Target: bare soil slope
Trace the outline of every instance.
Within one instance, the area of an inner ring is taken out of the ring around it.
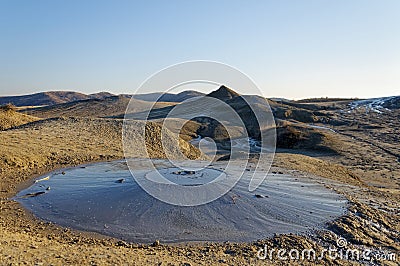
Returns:
[[[22,125],[31,122],[39,120],[39,118],[17,112],[15,107],[12,105],[3,105],[5,106],[0,106],[0,130],[3,130]]]

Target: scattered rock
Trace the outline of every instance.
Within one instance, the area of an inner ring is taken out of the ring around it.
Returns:
[[[48,176],[37,180],[35,180],[35,183],[48,180],[50,179],[50,176]]]
[[[226,249],[224,253],[232,256],[234,256],[238,253],[236,251],[231,249],[227,249],[227,251]]]
[[[30,197],[35,197],[46,193],[43,191],[39,191],[41,192],[30,193],[26,194],[23,196],[21,197],[25,198]]]
[[[266,198],[269,197],[265,195],[255,194],[255,197],[258,198]]]
[[[117,242],[116,245],[117,246],[126,247],[130,247],[130,245],[126,242],[121,240]]]

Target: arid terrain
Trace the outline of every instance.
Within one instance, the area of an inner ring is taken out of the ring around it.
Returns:
[[[117,96],[104,93],[93,96],[58,93],[58,99],[51,93],[44,98],[37,95],[34,102],[31,98],[0,97],[0,103],[12,103],[18,107],[9,105],[0,107],[0,179],[0,265],[61,265],[72,264],[95,265],[219,265],[359,265],[399,265],[400,245],[400,96],[375,100],[337,99],[309,99],[300,101],[268,100],[275,118],[277,138],[277,152],[270,172],[282,172],[310,179],[345,196],[349,201],[347,214],[326,224],[323,230],[318,230],[301,235],[277,235],[270,239],[263,239],[250,243],[186,243],[170,244],[156,243],[149,245],[131,243],[90,232],[83,232],[39,220],[13,199],[17,192],[33,183],[33,178],[55,169],[92,162],[124,159],[121,138],[124,113],[130,97],[122,95]],[[256,253],[266,245],[271,249],[312,249],[319,251],[335,245],[338,237],[343,237],[348,243],[347,247],[362,250],[369,249],[375,254],[384,252],[396,255],[396,260],[378,260],[334,259],[325,257],[321,260],[259,260]],[[225,133],[214,120],[194,119],[182,129],[180,139],[167,138],[169,153],[179,158],[179,148],[188,159],[198,159],[206,156],[187,141],[198,135],[206,136],[216,140],[221,150],[220,158],[224,159]],[[165,158],[160,139],[160,121],[173,106],[191,97],[203,95],[192,92],[184,94],[170,95],[153,105],[154,97],[144,95],[135,98],[138,110],[153,108],[147,127],[151,135],[145,136],[150,158]],[[218,98],[229,104],[247,121],[246,128],[251,136],[257,137],[251,114],[235,92],[224,86],[209,96]],[[147,157],[139,152],[136,157]]]

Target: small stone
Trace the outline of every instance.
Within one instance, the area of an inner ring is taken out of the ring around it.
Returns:
[[[129,247],[129,244],[126,242],[121,240],[117,242],[116,245],[117,246],[125,247]]]

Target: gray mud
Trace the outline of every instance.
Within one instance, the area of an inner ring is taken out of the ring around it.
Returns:
[[[292,233],[305,233],[315,229],[324,228],[326,222],[343,215],[346,211],[346,200],[340,195],[306,178],[301,178],[283,174],[269,174],[260,187],[254,192],[248,192],[249,180],[244,176],[229,193],[210,203],[194,207],[183,207],[171,205],[160,201],[147,194],[133,179],[125,163],[121,161],[114,161],[61,170],[42,176],[51,178],[36,183],[17,194],[16,199],[39,218],[64,226],[87,231],[92,231],[130,241],[141,243],[151,243],[157,239],[165,243],[193,241],[224,241],[247,242],[270,237],[275,234]],[[155,163],[161,168],[165,168],[166,162],[159,160]],[[223,168],[223,163],[213,163],[213,169]],[[234,168],[225,173],[228,177],[236,172]],[[138,159],[138,170],[146,174],[145,169],[140,169],[140,159]],[[39,192],[46,192],[32,197],[23,197]]]

